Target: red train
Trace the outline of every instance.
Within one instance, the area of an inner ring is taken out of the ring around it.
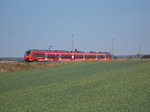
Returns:
[[[98,52],[100,53],[94,52],[84,52],[76,51],[70,52],[72,51],[55,50],[42,50],[32,49],[34,50],[30,50],[26,51],[26,52],[24,56],[24,60],[28,62],[35,61],[52,61],[67,60],[98,60],[105,59],[107,60],[112,59],[112,54],[107,52]]]

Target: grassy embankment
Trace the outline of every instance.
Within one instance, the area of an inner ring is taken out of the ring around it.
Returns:
[[[43,68],[51,66],[61,65],[64,64],[70,63],[73,61],[60,61],[46,62],[30,62],[32,63],[27,62],[13,61],[1,61],[0,64],[0,73],[7,72],[17,71],[26,70],[35,69],[39,68]]]
[[[0,112],[150,112],[150,61],[140,60],[136,60],[132,61],[119,61],[97,62],[79,62],[45,68],[40,69],[36,69],[25,71],[2,73],[0,75]]]

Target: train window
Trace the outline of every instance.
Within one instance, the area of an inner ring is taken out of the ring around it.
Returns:
[[[85,55],[85,58],[96,58],[96,55]]]
[[[105,55],[98,55],[98,58],[105,58]]]
[[[62,55],[62,58],[72,58],[72,55]]]
[[[48,55],[48,58],[54,58],[56,56],[54,55]]]
[[[89,58],[89,56],[87,55],[85,55],[85,58]]]
[[[72,58],[72,55],[68,55],[68,58]]]
[[[40,53],[40,57],[45,57],[44,53]]]
[[[26,51],[26,54],[27,56],[30,55],[31,51]]]
[[[80,58],[83,58],[83,55],[80,55]]]
[[[37,57],[41,57],[41,54],[39,53],[37,53]]]
[[[112,55],[106,55],[106,57],[112,57]]]
[[[43,53],[33,53],[32,56],[35,57],[45,57],[45,54]]]
[[[58,55],[48,55],[48,58],[58,58],[60,56]]]
[[[74,55],[74,58],[83,58],[83,55]]]
[[[32,56],[35,57],[36,57],[36,53],[33,53]]]
[[[96,58],[96,55],[91,55],[92,58]]]
[[[79,55],[74,55],[74,58],[79,58]]]

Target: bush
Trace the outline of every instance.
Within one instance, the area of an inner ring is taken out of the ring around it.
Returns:
[[[143,58],[150,58],[150,55],[145,55],[143,56],[141,57]]]

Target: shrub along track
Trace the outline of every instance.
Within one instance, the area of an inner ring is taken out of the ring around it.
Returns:
[[[39,68],[43,68],[51,66],[54,66],[61,65],[74,62],[75,61],[60,61],[46,62],[33,62],[29,63],[25,62],[13,61],[1,61],[0,64],[0,73],[7,72],[17,71],[26,70],[34,69]]]

